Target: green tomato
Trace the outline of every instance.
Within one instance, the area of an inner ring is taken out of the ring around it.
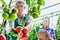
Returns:
[[[38,18],[39,16],[39,14],[34,12],[32,15],[33,18]]]
[[[9,16],[8,13],[3,13],[2,16],[4,20],[8,20]]]
[[[15,8],[13,8],[12,11],[12,13],[17,14],[18,12],[19,11]]]
[[[10,14],[9,19],[13,21],[16,20],[17,16],[16,14]]]
[[[9,8],[7,7],[6,6],[3,10],[4,12],[8,12]]]
[[[44,5],[45,3],[45,1],[43,0],[38,0],[38,4],[40,5]]]
[[[29,11],[29,15],[33,16],[32,15],[32,11]]]

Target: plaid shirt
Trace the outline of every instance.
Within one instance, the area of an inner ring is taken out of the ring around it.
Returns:
[[[44,28],[41,30],[42,32],[45,31],[55,40],[56,40],[55,31],[52,29],[48,27],[49,28],[45,29]]]

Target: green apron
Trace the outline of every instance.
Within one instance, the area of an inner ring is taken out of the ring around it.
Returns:
[[[23,22],[26,20],[24,27],[27,25],[28,15],[29,14],[25,14],[25,16],[23,18]],[[16,26],[21,26],[21,27],[23,26],[18,24],[18,19],[16,19],[14,23],[14,28],[18,27]]]

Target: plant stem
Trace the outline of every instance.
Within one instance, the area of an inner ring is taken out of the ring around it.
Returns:
[[[20,34],[24,28],[26,21],[27,20],[25,20],[22,25],[22,28],[18,34],[18,36],[17,40],[21,39],[19,38]]]
[[[12,1],[13,0],[10,0],[9,7],[10,8]]]
[[[21,31],[22,33],[23,27],[18,34],[18,36],[17,40],[21,39],[20,38],[20,36],[19,38]]]
[[[1,28],[2,28],[4,24],[4,19],[1,26]]]
[[[6,32],[5,34],[10,37],[10,40],[12,40],[12,38],[10,34],[9,36]]]

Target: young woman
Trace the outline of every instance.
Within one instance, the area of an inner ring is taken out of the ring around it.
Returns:
[[[50,21],[49,17],[45,17],[43,20],[43,27],[42,31],[44,31],[48,33],[48,36],[50,40],[56,40],[55,31],[49,27]]]
[[[37,36],[39,38],[39,40],[46,40],[46,39],[44,39],[40,36],[42,32],[43,33],[42,35],[44,36],[45,35],[47,38],[48,38],[48,40],[56,40],[55,31],[49,27],[50,21],[49,17],[46,17],[43,19],[43,27],[42,30],[40,30],[40,32],[37,32]],[[47,36],[46,36],[46,33],[47,33]],[[46,33],[43,32],[46,32]],[[44,37],[44,38],[46,38]],[[40,32],[41,32],[41,33]],[[40,35],[39,35],[40,34]]]

